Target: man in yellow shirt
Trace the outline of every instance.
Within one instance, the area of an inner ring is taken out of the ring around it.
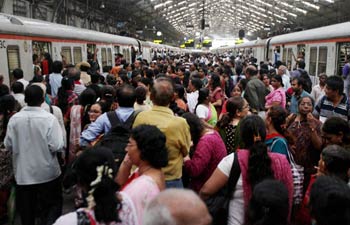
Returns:
[[[182,176],[182,171],[183,159],[188,153],[191,143],[191,139],[189,127],[185,119],[180,117],[176,117],[169,106],[174,96],[174,88],[172,82],[167,78],[159,78],[155,80],[151,93],[151,99],[153,103],[152,110],[139,113],[134,122],[133,127],[135,127],[141,124],[148,124],[157,126],[166,136],[166,144],[168,152],[168,157],[169,161],[167,166],[163,170],[165,176],[167,188],[172,187],[183,187],[181,178]]]

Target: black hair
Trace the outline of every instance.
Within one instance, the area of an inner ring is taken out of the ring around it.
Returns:
[[[25,91],[25,102],[26,102],[28,106],[41,106],[41,105],[44,101],[44,93],[41,87],[40,87],[36,85],[31,85],[27,87]]]
[[[343,138],[342,140],[343,144],[349,144],[350,142],[350,128],[347,122],[343,119],[339,117],[329,117],[324,123],[322,127],[322,131],[325,133],[329,134],[340,135],[342,132]]]
[[[285,128],[286,120],[286,119],[288,115],[287,111],[281,106],[277,105],[279,106],[272,106],[269,110],[267,114],[267,116],[271,118],[271,121],[273,126],[279,134],[283,135],[286,139],[288,143],[288,144],[292,145],[295,143],[295,139],[291,133]]]
[[[58,90],[57,96],[58,100],[58,104],[57,105],[61,110],[64,116],[68,108],[68,95],[67,90],[73,90],[74,86],[74,80],[67,77],[63,77],[61,81],[61,86]]]
[[[5,95],[10,94],[10,90],[8,86],[4,84],[0,84],[0,97],[1,97]]]
[[[273,78],[274,79],[281,84],[282,87],[284,87],[283,81],[281,76],[279,75],[274,75],[270,78],[272,79]]]
[[[40,75],[34,75],[32,79],[29,83],[31,84],[32,83],[42,83],[44,80],[44,76]]]
[[[305,79],[304,79],[300,77],[296,77],[292,78],[292,81],[296,80],[297,81],[297,85],[300,86],[304,87],[303,88],[303,90],[306,86]]]
[[[307,98],[311,100],[312,105],[312,109],[314,109],[315,103],[314,99],[310,96],[308,95],[301,97],[300,98],[298,101],[298,106],[299,106],[304,98]]]
[[[236,116],[237,110],[240,111],[244,110],[243,109],[244,103],[244,98],[240,96],[234,96],[236,97],[231,97],[227,100],[226,107],[227,113],[223,114],[220,120],[218,121],[217,126],[217,127],[222,129],[226,128],[229,124],[234,118]]]
[[[304,61],[302,60],[298,61],[297,60],[298,67],[302,69],[305,69],[305,65],[306,66]]]
[[[140,86],[135,89],[136,101],[138,104],[143,105],[144,101],[146,98],[147,91],[145,87],[141,86]]]
[[[40,57],[36,54],[33,54],[32,57],[32,61],[34,62]]]
[[[106,82],[108,85],[112,85],[112,86],[116,85],[117,82],[115,76],[110,74],[109,73],[106,77]]]
[[[136,100],[135,88],[130,85],[126,84],[118,88],[116,94],[118,104],[122,107],[133,107]]]
[[[199,91],[198,97],[198,101],[195,107],[194,111],[195,113],[198,106],[199,105],[205,103],[203,102],[209,98],[210,91],[208,90],[210,89],[205,88],[201,88]]]
[[[63,65],[61,61],[54,61],[52,65],[52,72],[55,73],[61,73],[62,69],[63,69]]]
[[[89,76],[91,77],[91,83],[93,84],[97,84],[100,80],[100,76],[102,76],[97,73],[93,73]]]
[[[116,91],[113,86],[109,85],[104,85],[101,89],[101,99],[106,102],[106,105],[107,103],[109,109],[110,109],[115,100],[116,92]]]
[[[2,122],[1,126],[2,126],[0,130],[1,130],[0,135],[0,140],[4,140],[6,133],[7,125],[9,121],[11,113],[15,110],[16,105],[16,101],[13,95],[7,94],[8,95],[1,96],[0,99],[0,115],[3,115]]]
[[[338,145],[329,145],[323,149],[321,154],[322,156],[322,160],[324,161],[326,169],[327,175],[333,175],[343,180],[347,183],[349,182],[348,172],[350,168],[350,152],[344,148]]]
[[[198,78],[196,78],[192,77],[190,81],[191,81],[192,86],[195,87],[196,91],[197,90],[201,89],[203,85],[202,81]]]
[[[79,96],[79,104],[83,106],[84,107],[88,105],[91,105],[95,103],[96,99],[96,93],[93,89],[88,87],[88,88],[85,89]]]
[[[119,188],[118,184],[114,182],[113,178],[111,178],[107,175],[107,171],[104,171],[100,182],[93,186],[91,184],[97,177],[97,167],[102,166],[104,170],[111,169],[112,171],[112,176],[114,177],[117,171],[116,164],[114,160],[114,156],[111,150],[103,147],[96,147],[94,148],[85,150],[76,160],[73,166],[73,174],[76,178],[78,184],[83,186],[89,191],[94,187],[93,196],[96,204],[94,208],[95,217],[98,222],[108,223],[113,221],[120,222],[118,214],[119,209],[121,209],[121,204],[116,196],[116,192]]]
[[[18,93],[23,93],[24,91],[24,85],[20,82],[14,82],[11,87],[11,88],[13,92],[13,93],[17,94]]]
[[[211,78],[211,89],[214,90],[215,90],[216,87],[221,87],[220,76],[215,74],[212,74],[210,80]]]
[[[288,190],[284,184],[279,181],[267,179],[256,185],[252,193],[247,212],[247,219],[244,225],[284,225],[288,224],[289,202]]]
[[[193,149],[195,150],[198,143],[202,135],[205,128],[205,127],[200,118],[195,114],[187,112],[182,115],[182,117],[186,119],[187,124],[189,125],[190,129],[191,138],[193,143]]]
[[[13,70],[13,77],[18,80],[18,79],[22,79],[24,77],[23,72],[23,70],[19,68],[17,68]]]
[[[268,154],[268,150],[266,144],[265,145],[266,131],[265,122],[259,116],[255,115],[250,115],[242,119],[240,125],[240,137],[243,142],[245,147],[250,151],[248,162],[248,178],[251,184],[252,189],[257,184],[263,180],[267,178],[274,178],[273,172],[271,168],[271,160]]]
[[[175,93],[177,93],[179,98],[183,100],[185,100],[184,98],[185,90],[183,86],[184,85],[179,84],[175,84]]]
[[[150,125],[140,125],[136,127],[131,131],[131,138],[135,140],[137,144],[137,146],[141,153],[140,158],[145,161],[149,162],[152,167],[159,169],[168,165],[168,154],[166,146],[166,137],[156,126]]]
[[[318,225],[350,224],[350,190],[348,185],[343,181],[338,178],[329,176],[319,176],[311,188],[309,207],[310,207],[310,214],[316,221]]]
[[[344,90],[344,83],[343,79],[339,76],[331,76],[327,78],[326,82],[325,82],[328,88],[334,90],[338,90],[339,95],[343,95],[342,94]]]

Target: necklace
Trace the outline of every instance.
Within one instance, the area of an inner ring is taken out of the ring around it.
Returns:
[[[140,168],[139,170],[139,174],[141,175],[144,174],[144,173],[152,168],[153,167],[149,166],[144,169],[143,170],[142,172]]]

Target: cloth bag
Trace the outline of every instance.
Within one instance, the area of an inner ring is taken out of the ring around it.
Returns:
[[[303,192],[304,172],[304,167],[299,165],[295,163],[293,156],[289,150],[289,148],[287,152],[288,154],[288,161],[290,162],[293,179],[293,185],[294,189],[293,196],[293,204],[296,205],[300,204],[302,202],[303,198]]]
[[[233,196],[234,191],[241,172],[238,160],[237,153],[234,153],[234,160],[232,168],[231,167],[229,178],[227,184],[222,188],[214,195],[205,200],[205,202],[209,212],[211,215],[213,219],[212,225],[225,225],[227,224],[229,209],[229,204]]]

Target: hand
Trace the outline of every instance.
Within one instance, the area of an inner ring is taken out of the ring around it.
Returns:
[[[307,118],[306,116],[308,122],[314,121],[315,119],[311,112],[307,114]]]
[[[188,154],[185,158],[184,156],[184,162],[189,161],[187,160],[191,160]]]

